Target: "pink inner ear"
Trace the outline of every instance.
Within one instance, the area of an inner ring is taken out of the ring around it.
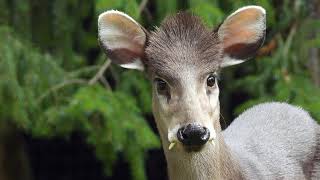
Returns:
[[[219,29],[218,33],[220,38],[223,42],[224,54],[232,59],[244,60],[254,55],[260,47],[263,42],[265,34],[265,12],[262,8],[256,7],[246,7],[240,9],[228,17],[224,22]]]
[[[239,30],[237,31],[231,30],[225,38],[224,36],[223,44],[225,49],[231,46],[238,44],[248,44],[253,41],[250,39],[252,38],[256,39],[256,32],[252,31],[248,30],[250,29],[246,29],[244,30]]]
[[[140,25],[130,17],[122,12],[116,11],[108,11],[100,15],[98,20],[99,30],[99,38],[101,45],[106,51],[107,56],[115,63],[120,65],[129,64],[133,63],[140,59],[144,57],[144,47],[146,39],[146,35],[144,31]]]
[[[245,44],[240,43],[236,44],[230,46],[225,49],[224,48],[224,53],[228,54],[229,57],[237,59],[246,59],[249,57],[250,57],[255,54],[260,47],[264,39],[262,38],[257,43]]]
[[[137,49],[143,48],[146,38],[145,39],[145,34],[139,25],[134,21],[123,15],[119,14],[108,14],[101,18],[101,30],[100,30],[102,40],[105,40],[104,45],[106,45],[109,49],[118,48],[127,48],[133,51]]]
[[[110,58],[118,64],[128,64],[132,63],[133,60],[140,59],[143,52],[137,52],[131,51],[127,49],[122,48],[118,48],[120,49],[107,50],[107,53]]]
[[[236,44],[249,44],[254,43],[260,39],[263,34],[262,30],[260,26],[260,22],[263,15],[259,9],[253,8],[249,8],[244,10],[243,10],[236,13],[227,19],[223,25],[223,40],[224,48],[227,48]]]

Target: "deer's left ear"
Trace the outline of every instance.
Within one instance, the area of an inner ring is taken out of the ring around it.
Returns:
[[[265,38],[266,26],[266,12],[262,7],[258,6],[246,6],[239,9],[226,18],[226,19],[218,29],[218,35],[223,45],[223,60],[221,64],[221,67],[229,66],[241,63],[253,56],[263,43]]]

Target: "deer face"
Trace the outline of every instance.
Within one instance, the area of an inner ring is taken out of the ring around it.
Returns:
[[[207,29],[196,16],[186,13],[182,13],[166,18],[159,28],[150,33],[130,17],[122,12],[114,11],[108,11],[100,15],[98,20],[99,30],[99,40],[107,55],[113,62],[125,68],[143,70],[145,69],[153,85],[153,110],[157,125],[164,145],[179,143],[182,150],[201,150],[209,140],[215,140],[217,134],[221,131],[219,119],[220,113],[219,98],[219,91],[217,77],[220,68],[240,63],[251,57],[262,44],[265,36],[265,12],[263,8],[256,6],[247,6],[236,11],[228,17],[219,27],[214,30]]]

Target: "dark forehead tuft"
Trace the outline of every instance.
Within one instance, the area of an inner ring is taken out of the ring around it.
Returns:
[[[171,37],[169,38],[175,39],[191,41],[199,38],[207,33],[208,33],[206,28],[202,23],[200,18],[187,12],[182,12],[178,13],[174,16],[168,16],[162,23],[159,29],[153,34],[161,38],[161,34],[162,35],[167,35],[167,37],[162,37],[162,38],[166,38]]]
[[[208,68],[208,66],[214,68],[218,66],[220,60],[221,52],[220,44],[216,32],[207,28],[202,22],[200,18],[188,12],[180,12],[175,15],[167,17],[161,24],[162,25],[150,34],[149,41],[146,50],[147,61],[146,63],[149,68],[157,70],[163,70],[161,69],[169,70],[171,67],[173,71],[177,69],[177,67],[182,68],[186,65],[190,66],[190,65]]]

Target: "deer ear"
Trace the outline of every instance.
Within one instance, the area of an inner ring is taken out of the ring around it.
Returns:
[[[100,44],[111,61],[125,68],[143,70],[144,66],[142,60],[144,53],[146,38],[146,34],[143,28],[136,21],[126,14],[119,11],[111,10],[103,13],[99,16],[98,21],[98,33]]]
[[[221,66],[222,67],[230,66],[244,62],[247,59],[253,56],[263,43],[265,38],[266,24],[266,12],[262,7],[258,6],[246,6],[239,9],[226,18],[226,19],[218,29],[218,35],[223,45],[223,60]]]

